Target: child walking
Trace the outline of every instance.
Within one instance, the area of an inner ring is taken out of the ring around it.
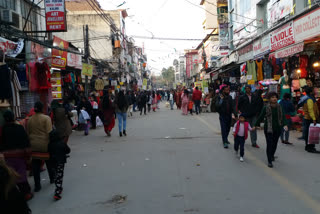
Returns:
[[[193,106],[194,104],[192,100],[192,95],[189,95],[189,97],[188,110],[189,110],[191,115],[193,115]]]
[[[244,161],[243,156],[244,158],[244,150],[245,140],[247,139],[248,135],[248,131],[254,131],[255,129],[256,128],[251,128],[250,123],[245,121],[245,116],[246,115],[242,114],[239,116],[239,120],[236,123],[233,128],[233,134],[235,138],[234,149],[236,154],[238,155],[238,151],[240,146],[240,161],[242,162]]]
[[[62,186],[64,173],[64,169],[67,157],[67,153],[68,155],[70,153],[70,149],[68,145],[60,138],[58,132],[54,129],[50,134],[50,142],[48,146],[48,150],[50,155],[50,161],[51,161],[53,166],[54,166],[55,175],[54,182],[56,187],[54,197],[55,200],[59,200],[62,198],[61,195],[63,190]]]

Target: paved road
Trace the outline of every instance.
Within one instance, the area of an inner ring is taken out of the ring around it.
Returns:
[[[111,138],[106,137],[102,129],[91,131],[90,135],[86,137],[79,132],[74,132],[70,140],[72,151],[71,157],[68,161],[65,172],[63,200],[56,202],[52,201],[54,186],[49,186],[46,172],[42,173],[44,179],[42,192],[36,194],[30,205],[34,214],[144,214],[180,214],[184,213],[197,214],[227,214],[234,213],[241,214],[270,213],[284,214],[320,213],[320,184],[319,155],[305,153],[303,149],[303,142],[294,139],[301,134],[293,133],[291,137],[294,146],[280,145],[277,153],[279,157],[272,170],[266,166],[265,141],[262,131],[259,131],[258,142],[262,148],[258,149],[252,148],[248,140],[246,147],[245,162],[241,164],[231,148],[227,150],[222,147],[218,118],[218,114],[203,114],[199,116],[182,116],[179,110],[170,111],[163,107],[159,112],[140,117],[138,113],[128,120],[128,137],[119,138],[115,128]],[[127,200],[121,204],[108,203],[110,199],[117,194],[128,195]]]

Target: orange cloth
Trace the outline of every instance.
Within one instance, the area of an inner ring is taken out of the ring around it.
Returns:
[[[262,69],[263,64],[263,60],[256,60],[257,68],[257,81],[262,81],[263,79],[263,67]]]

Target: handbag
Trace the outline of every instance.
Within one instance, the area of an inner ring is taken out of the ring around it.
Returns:
[[[320,124],[317,124],[315,127],[312,123],[309,128],[308,144],[319,144],[320,138]]]

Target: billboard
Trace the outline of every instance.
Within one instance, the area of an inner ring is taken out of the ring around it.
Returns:
[[[65,68],[67,64],[67,60],[68,52],[52,48],[52,67],[60,68],[61,69],[65,69]],[[54,36],[53,42],[53,46],[58,47],[62,49],[66,49],[67,50],[69,46],[69,44],[68,42],[63,40],[58,37]]]
[[[65,31],[67,30],[66,25],[66,19],[65,4],[65,0],[45,0],[45,4],[46,24],[46,31],[55,32],[61,31]]]

